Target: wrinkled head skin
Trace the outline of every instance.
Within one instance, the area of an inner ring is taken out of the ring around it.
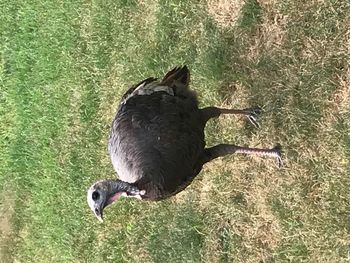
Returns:
[[[134,197],[138,199],[142,199],[142,196],[146,194],[144,190],[140,191],[138,188],[127,183],[119,180],[102,180],[104,181],[99,181],[93,184],[89,189],[87,193],[87,201],[90,208],[100,222],[103,222],[103,210],[107,205],[111,204],[122,196],[129,197]]]
[[[90,208],[100,222],[103,222],[103,210],[107,205],[107,190],[105,186],[99,182],[97,182],[91,186],[87,193],[87,201]]]

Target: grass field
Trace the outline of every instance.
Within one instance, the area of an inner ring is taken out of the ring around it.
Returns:
[[[121,0],[71,1],[40,0],[0,1],[0,53],[0,262],[303,262],[350,262],[350,0],[237,0],[179,1]],[[240,156],[228,156],[208,164],[188,189],[169,200],[157,203],[123,200],[105,210],[105,222],[101,225],[94,217],[86,204],[86,189],[96,180],[115,176],[107,154],[106,145],[110,125],[121,95],[132,84],[150,76],[161,76],[173,66],[187,64],[191,70],[192,86],[198,93],[202,106],[214,105],[240,108],[257,105],[263,106],[265,112],[260,118],[261,129],[255,129],[243,119],[232,116],[225,116],[209,123],[206,132],[208,146],[224,142],[255,147],[270,147],[279,142],[283,145],[285,167],[279,171],[272,160]]]

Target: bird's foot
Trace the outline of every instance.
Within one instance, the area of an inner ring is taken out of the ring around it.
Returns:
[[[258,115],[262,113],[262,109],[259,107],[253,107],[251,108],[247,108],[243,110],[245,111],[248,119],[256,128],[260,128],[260,126],[257,120]]]
[[[273,153],[274,151],[274,155],[276,159],[276,164],[278,168],[282,168],[283,167],[282,154],[282,148],[280,144],[277,144],[274,148],[272,148]]]

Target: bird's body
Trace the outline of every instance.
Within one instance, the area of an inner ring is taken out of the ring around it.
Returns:
[[[125,196],[133,196],[146,200],[159,200],[167,198],[185,189],[200,171],[205,163],[217,157],[236,152],[269,155],[280,158],[279,149],[254,149],[224,144],[205,149],[204,130],[207,121],[213,117],[218,117],[221,113],[246,114],[255,125],[255,116],[258,112],[257,108],[244,110],[222,109],[214,107],[199,109],[197,98],[194,92],[189,89],[189,72],[186,66],[179,68],[175,68],[166,74],[161,81],[153,78],[149,78],[130,88],[123,97],[119,106],[111,127],[108,148],[113,166],[119,177],[119,180],[108,180],[97,182],[88,191],[88,201],[90,206],[98,216],[105,206],[118,199],[122,192]]]
[[[202,165],[201,161],[205,146],[204,137],[204,122],[199,110],[196,95],[182,82],[177,79],[188,78],[187,68],[174,69],[175,76],[169,75],[173,78],[172,82],[165,78],[162,82],[154,79],[147,80],[138,84],[134,91],[124,97],[113,122],[108,146],[113,166],[122,181],[128,182],[147,192],[142,199],[159,200],[171,196],[188,185],[199,171]]]

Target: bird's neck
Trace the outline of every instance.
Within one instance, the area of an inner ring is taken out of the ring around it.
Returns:
[[[134,185],[124,181],[122,181],[118,179],[114,179],[110,180],[107,180],[105,181],[107,190],[107,195],[110,197],[115,195],[119,193],[123,194],[124,192],[126,196],[135,196],[140,194],[140,190],[135,186]]]

